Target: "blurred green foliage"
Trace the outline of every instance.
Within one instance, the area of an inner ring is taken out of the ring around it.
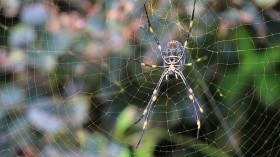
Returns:
[[[182,82],[176,80],[164,81],[143,139],[139,148],[134,149],[141,135],[142,122],[134,125],[135,120],[141,115],[161,74],[161,69],[155,70],[141,68],[139,64],[128,58],[133,58],[146,63],[162,64],[160,55],[157,51],[155,43],[148,29],[142,1],[132,0],[121,1],[103,0],[38,0],[0,0],[1,11],[0,32],[0,156],[22,156],[26,157],[37,156],[96,156],[100,157],[113,156],[127,157],[132,156],[226,156],[278,156],[280,143],[279,133],[280,63],[279,2],[272,0],[263,1],[255,0],[223,1],[197,0],[192,41],[189,45],[187,62],[206,55],[208,59],[190,68],[185,68],[183,71],[206,113],[202,117],[202,127],[199,139],[196,140],[196,127],[192,105],[186,95]],[[154,30],[163,45],[172,38],[184,42],[193,1],[174,0],[146,1]]]

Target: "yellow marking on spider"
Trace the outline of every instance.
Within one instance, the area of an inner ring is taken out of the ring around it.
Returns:
[[[224,97],[224,96],[218,87],[217,92],[218,92],[220,97]]]
[[[154,32],[151,26],[150,28],[150,32],[153,33]]]
[[[199,130],[201,126],[201,124],[199,120],[198,119],[197,122],[197,126]]]
[[[152,102],[155,102],[157,98],[158,97],[154,96],[153,95]]]
[[[143,113],[143,115],[146,115],[147,113],[147,109],[145,109]]]
[[[161,51],[161,45],[158,45],[158,47]]]
[[[194,99],[193,95],[189,95],[189,98],[192,102]]]
[[[187,49],[188,48],[188,44],[186,40],[184,43],[184,49]]]
[[[154,90],[153,93],[153,95],[156,95],[157,94],[157,90]]]
[[[156,68],[158,66],[156,65],[152,65],[152,68]]]
[[[147,120],[146,120],[143,125],[143,130],[146,129],[147,124]]]
[[[141,66],[146,66],[146,64],[145,63],[141,63]]]
[[[193,66],[193,64],[192,63],[188,63],[188,64],[185,65],[187,66]]]
[[[199,108],[200,112],[203,113],[204,112],[202,108],[200,106]]]
[[[203,59],[201,58],[199,58],[195,61],[199,62]]]
[[[175,71],[175,67],[172,63],[169,67],[168,71],[173,71],[171,72]]]
[[[190,21],[189,28],[192,28],[193,24],[193,21]]]
[[[189,89],[189,93],[192,94],[193,94],[193,91],[190,87]]]

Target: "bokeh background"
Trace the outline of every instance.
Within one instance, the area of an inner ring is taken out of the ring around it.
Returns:
[[[191,62],[200,57],[207,58],[191,67],[185,68],[183,72],[205,111],[201,118],[202,125],[199,138],[196,139],[196,125],[192,105],[186,96],[182,81],[173,79],[163,82],[158,101],[154,106],[148,127],[139,148],[134,149],[141,135],[143,121],[133,124],[141,115],[163,70],[142,67],[130,58],[150,64],[162,64],[161,57],[152,36],[149,32],[143,6],[146,3],[153,27],[162,45],[173,38],[184,42],[193,5],[193,0],[152,0],[148,1],[128,0],[0,0],[0,156],[6,157],[36,157],[84,156],[103,157],[114,156],[123,157],[134,156],[138,157],[181,156],[279,156],[280,138],[280,24],[280,2],[275,0],[197,0],[192,38],[187,53],[187,62]]]

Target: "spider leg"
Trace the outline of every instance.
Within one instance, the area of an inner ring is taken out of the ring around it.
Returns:
[[[149,29],[150,33],[153,35],[154,39],[156,42],[159,50],[161,51],[161,46],[159,42],[159,40],[155,33],[154,32],[154,31],[151,25],[149,17],[147,11],[146,6],[144,3],[144,7],[146,15],[148,21]]]
[[[145,119],[142,130],[142,134],[137,144],[136,149],[137,149],[142,139],[147,126],[148,120],[149,117],[151,113],[151,109],[154,103],[157,99],[157,98],[159,91],[160,87],[164,77],[168,74],[168,72],[166,69],[162,74],[159,81],[158,82],[148,103],[144,111],[142,116],[135,122],[135,124],[138,123],[145,115]]]
[[[190,34],[192,30],[193,23],[195,10],[196,0],[194,0],[193,9],[190,23],[189,24],[189,29],[188,34]]]
[[[187,45],[190,38],[190,37],[192,30],[193,25],[194,15],[195,10],[196,0],[194,0],[193,9],[191,17],[191,20],[189,24],[189,28],[188,31],[186,35],[186,40],[184,44],[184,48],[187,48],[188,45]]]
[[[204,61],[208,59],[208,57],[206,56],[205,56],[198,58],[194,61],[186,64],[183,64],[184,67],[185,66],[190,67],[194,65],[194,63],[196,63]],[[178,67],[182,66],[182,65],[175,65],[173,66]]]
[[[195,119],[197,123],[197,139],[199,136],[199,131],[201,127],[201,124],[199,115],[197,110],[198,108],[201,113],[205,113],[204,112],[198,101],[195,96],[192,89],[191,88],[186,79],[182,73],[181,71],[177,70],[175,70],[175,74],[176,73],[180,76],[183,81],[183,82],[186,87],[186,91],[188,96],[191,101],[192,101],[194,110],[195,118]]]
[[[153,68],[166,68],[169,66],[161,66],[148,64],[144,63],[132,58],[129,58],[129,59],[134,61],[138,63],[142,66],[145,66]]]

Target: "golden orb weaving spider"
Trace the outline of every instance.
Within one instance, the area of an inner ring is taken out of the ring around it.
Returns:
[[[142,116],[134,124],[138,123],[145,115],[145,119],[142,130],[142,134],[137,144],[137,149],[143,137],[145,131],[147,127],[149,117],[151,113],[151,109],[157,98],[161,84],[165,77],[167,81],[169,77],[174,77],[178,80],[178,76],[181,78],[186,88],[186,92],[193,105],[195,118],[197,125],[197,138],[198,138],[201,125],[200,118],[198,110],[202,113],[204,112],[197,99],[194,94],[192,89],[188,83],[181,70],[185,66],[192,66],[194,63],[189,63],[185,64],[186,57],[186,53],[185,49],[187,49],[188,43],[190,36],[193,24],[194,14],[195,10],[196,0],[194,0],[193,9],[190,22],[188,31],[186,35],[186,40],[183,46],[180,42],[176,40],[172,40],[167,43],[166,47],[162,48],[157,37],[152,28],[150,21],[145,4],[144,3],[144,7],[148,23],[150,33],[152,34],[159,50],[161,54],[164,64],[163,66],[151,65],[140,62],[136,60],[134,60],[142,65],[140,66],[147,66],[153,68],[159,67],[164,68],[164,70],[157,84],[147,105],[144,111]],[[199,58],[195,61],[198,62],[205,58]]]

